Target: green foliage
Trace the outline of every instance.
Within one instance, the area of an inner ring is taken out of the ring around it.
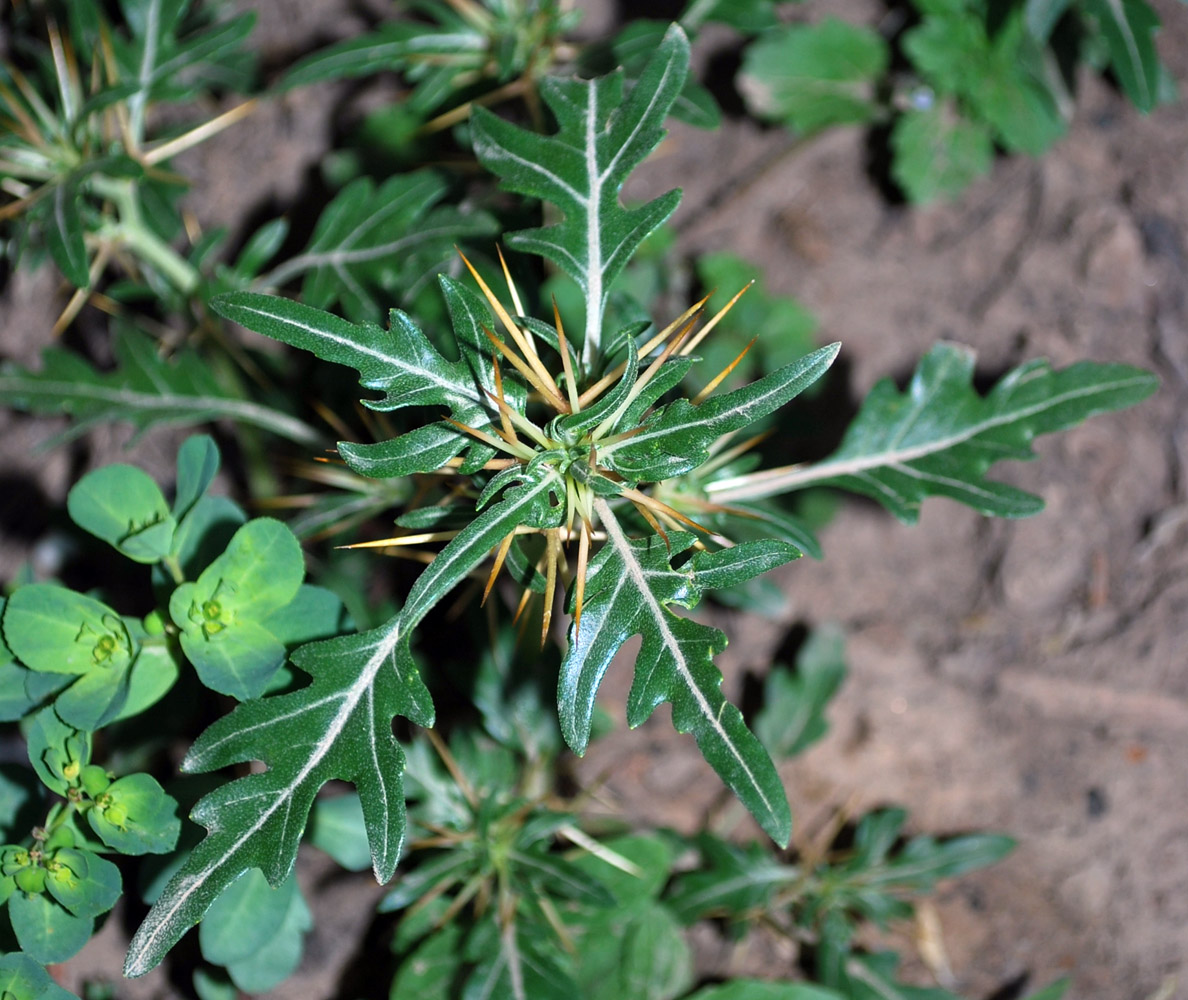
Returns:
[[[936,345],[920,364],[906,393],[886,379],[871,390],[835,454],[808,467],[769,470],[718,481],[706,487],[710,496],[721,502],[768,496],[817,485],[832,485],[873,497],[906,523],[915,522],[921,501],[929,496],[946,496],[991,516],[1018,517],[1033,515],[1044,508],[1041,499],[1009,485],[985,479],[985,473],[997,460],[1033,458],[1030,442],[1035,436],[1069,428],[1094,414],[1132,406],[1153,394],[1159,382],[1152,374],[1129,366],[1080,362],[1057,372],[1042,360],[1030,361],[1002,377],[984,397],[973,390],[974,354],[966,348],[944,343]]]
[[[478,108],[473,121],[476,152],[484,166],[501,177],[507,190],[548,200],[562,212],[562,221],[540,228],[509,235],[508,246],[546,258],[575,281],[587,306],[583,339],[583,363],[589,368],[597,356],[603,336],[603,318],[611,285],[640,244],[675,211],[680,193],[671,192],[630,210],[619,203],[619,192],[626,177],[662,139],[664,119],[683,86],[688,70],[688,42],[682,31],[668,31],[624,101],[621,72],[592,81],[549,79],[542,85],[542,97],[557,119],[558,133],[546,137],[516,127]]]
[[[54,983],[45,969],[26,955],[19,953],[0,955],[0,991],[18,1000],[64,1000],[75,997]]]
[[[620,200],[627,178],[661,141],[668,116],[712,126],[719,111],[689,71],[688,32],[714,22],[759,39],[747,51],[740,85],[756,111],[806,134],[839,123],[890,124],[894,176],[914,201],[955,192],[988,167],[994,147],[1038,154],[1062,132],[1067,101],[1052,58],[1071,19],[1097,39],[1127,94],[1147,109],[1168,89],[1151,42],[1157,22],[1143,1],[1016,4],[994,22],[977,2],[930,0],[895,44],[915,75],[904,91],[888,80],[892,49],[876,32],[838,21],[782,27],[767,0],[689,0],[677,26],[639,20],[605,43],[577,46],[563,39],[575,20],[558,1],[422,0],[417,21],[395,21],[309,58],[282,77],[281,88],[395,69],[411,87],[397,123],[429,133],[452,125],[504,187],[492,204],[530,227],[508,235],[507,306],[485,248],[466,264],[479,289],[448,275],[451,244],[493,236],[501,222],[436,172],[348,180],[328,202],[302,251],[286,258],[286,218],[251,233],[233,263],[216,262],[217,233],[180,255],[178,198],[159,166],[239,115],[149,137],[157,105],[248,85],[247,16],[221,22],[185,0],[124,0],[112,25],[103,6],[69,5],[68,44],[52,25],[46,47],[0,73],[0,173],[12,255],[47,253],[71,283],[90,290],[117,258],[133,278],[108,296],[155,314],[115,324],[110,372],[55,347],[38,370],[0,372],[0,401],[38,414],[71,413],[74,433],[117,418],[143,428],[227,419],[239,424],[250,477],[273,475],[259,430],[311,449],[327,442],[294,412],[304,396],[337,428],[330,382],[295,383],[289,357],[254,356],[229,338],[223,319],[358,372],[367,434],[309,475],[337,492],[279,500],[309,506],[290,526],[208,493],[221,464],[213,439],[194,436],[180,448],[172,502],[149,474],[124,463],[89,472],[69,492],[69,517],[144,578],[142,590],[78,592],[54,580],[17,582],[0,602],[0,718],[21,723],[30,767],[0,769],[0,896],[20,952],[0,956],[0,994],[63,1000],[42,966],[71,959],[131,884],[153,905],[130,946],[126,974],[150,970],[195,922],[202,959],[193,987],[206,1000],[273,989],[297,968],[313,918],[293,873],[302,838],[348,869],[397,880],[378,907],[393,924],[393,996],[697,1000],[816,1000],[951,996],[897,981],[897,955],[864,950],[862,927],[904,921],[935,884],[998,861],[1014,846],[1005,835],[903,836],[906,814],[890,808],[859,817],[849,845],[798,846],[777,766],[824,736],[827,707],[846,673],[840,634],[812,633],[792,668],[772,667],[751,725],[725,695],[716,661],[727,636],[689,615],[708,594],[753,605],[759,576],[819,548],[810,525],[772,498],[816,485],[867,493],[910,522],[927,496],[944,495],[999,517],[1037,513],[1040,499],[985,477],[996,460],[1031,457],[1030,440],[1148,397],[1155,378],[1122,365],[1026,363],[979,396],[969,351],[934,347],[904,392],[885,381],[869,394],[833,456],[766,471],[753,447],[797,395],[820,390],[839,346],[815,347],[813,319],[795,303],[746,286],[753,269],[727,252],[701,257],[694,271],[713,296],[662,327],[639,298],[664,286],[663,237],[647,270],[627,266],[678,205],[679,191],[630,207]],[[580,754],[611,724],[596,703],[605,674],[638,636],[625,722],[638,727],[662,704],[778,849],[706,833],[691,838],[592,819],[561,777],[565,746]],[[737,981],[699,989],[686,926],[713,917],[732,934],[760,921],[811,947],[801,969],[818,983]],[[398,505],[392,537],[361,531],[362,547],[411,554],[423,564],[411,584],[375,593],[355,554],[309,552],[310,564],[345,595],[307,583],[302,537],[344,529]],[[161,751],[210,722],[206,688],[239,703],[194,740],[180,770],[221,776],[170,784]],[[476,106],[468,121],[451,109],[524,97],[533,130]],[[489,617],[441,624],[485,578]],[[140,330],[186,325],[167,352]],[[422,313],[435,274],[445,308]],[[520,591],[516,632],[499,610]],[[541,313],[547,287],[569,304]],[[543,74],[574,63],[588,78]],[[299,284],[299,301],[263,294]]]
[[[155,425],[193,426],[222,418],[262,429],[308,448],[323,442],[322,433],[281,409],[243,397],[238,390],[225,387],[208,364],[193,351],[182,349],[171,358],[163,357],[151,339],[131,326],[117,327],[113,345],[117,364],[113,371],[101,372],[75,353],[57,347],[47,348],[42,354],[40,371],[32,372],[9,364],[0,369],[0,401],[12,408],[41,415],[67,414],[75,420],[62,437],[71,438],[98,424],[125,420],[141,431]]]
[[[790,758],[801,753],[825,735],[828,725],[824,717],[824,710],[843,682],[846,670],[842,634],[836,629],[820,628],[812,634],[799,651],[793,671],[775,664],[765,680],[763,706],[754,719],[754,733],[775,759]]]
[[[791,25],[769,33],[748,48],[739,84],[752,111],[758,116],[787,122],[796,131],[806,135],[832,125],[869,123],[879,115],[874,85],[887,69],[888,55],[884,41],[873,31],[829,17],[816,26]]]
[[[17,587],[2,607],[8,717],[28,716],[27,743],[31,766],[48,791],[63,800],[50,807],[46,822],[22,831],[15,822],[6,829],[9,845],[0,849],[0,884],[21,953],[42,964],[66,961],[90,939],[95,919],[111,908],[122,892],[119,871],[102,853],[136,856],[174,852],[181,831],[176,802],[151,774],[139,771],[118,774],[92,761],[92,733],[123,717],[140,714],[167,694],[179,678],[184,656],[207,685],[246,697],[258,694],[286,660],[286,646],[338,633],[344,623],[338,601],[322,589],[302,585],[304,566],[297,539],[279,522],[264,518],[246,522],[227,538],[227,505],[204,495],[218,472],[219,453],[210,437],[189,439],[180,450],[173,505],[143,471],[128,465],[106,466],[83,477],[69,495],[69,511],[74,521],[135,563],[155,565],[159,606],[142,620],[122,615],[100,600],[52,583],[32,583]],[[224,960],[232,979],[246,989],[268,989],[295,969],[310,916],[303,901],[284,907],[279,924],[246,955]],[[78,821],[84,817],[94,839],[85,836]],[[244,517],[230,504],[231,525]],[[193,565],[204,550],[208,553],[204,566]]]
[[[912,1],[918,21],[890,42],[869,28],[832,19],[767,30],[746,52],[737,83],[754,115],[784,123],[803,136],[837,124],[890,124],[891,175],[911,202],[956,196],[990,168],[994,147],[1039,156],[1064,135],[1071,112],[1076,62],[1095,63],[1095,48],[1104,48],[1107,65],[1127,95],[1141,111],[1149,111],[1174,91],[1153,45],[1159,19],[1145,0],[1112,3],[1105,0],[1016,0],[998,7],[975,0]],[[911,73],[892,73],[893,54],[903,57]]]
[[[26,24],[33,54],[23,71],[15,62],[0,69],[0,111],[11,126],[0,132],[0,174],[11,200],[4,214],[18,218],[8,251],[17,260],[26,250],[47,251],[69,282],[83,289],[92,284],[92,270],[101,271],[116,251],[134,256],[145,280],[164,294],[169,290],[189,295],[199,281],[195,267],[170,248],[169,240],[183,228],[170,182],[155,167],[210,133],[202,124],[184,136],[149,136],[149,108],[183,102],[192,104],[212,86],[242,88],[250,83],[250,69],[241,47],[255,20],[249,13],[218,23],[185,0],[130,0],[120,5],[121,21],[110,24],[103,7],[71,5],[66,39],[51,20],[35,29]],[[26,10],[21,17],[27,23],[34,15]]]
[[[705,371],[721,371],[745,350],[746,354],[733,371],[726,385],[739,384],[761,373],[783,367],[810,353],[816,346],[817,318],[794,298],[774,295],[766,291],[755,265],[730,252],[712,252],[698,256],[695,263],[696,275],[704,293],[711,293],[706,310],[713,315],[726,306],[737,289],[747,288],[746,294],[732,306],[717,328],[715,334],[697,347]]]
[[[439,204],[448,192],[442,177],[423,171],[393,177],[377,188],[367,177],[358,178],[345,186],[324,209],[305,249],[261,275],[257,272],[268,256],[261,243],[246,247],[229,277],[232,282],[270,290],[301,277],[301,301],[323,310],[340,303],[347,314],[357,320],[379,318],[391,302],[409,303],[418,287],[441,268],[452,247],[481,236],[492,237],[498,229],[495,221],[488,213]],[[285,228],[272,232],[263,228],[258,234],[279,245]]]
[[[203,957],[208,961],[225,967],[233,983],[241,990],[251,993],[264,992],[279,984],[294,971],[302,954],[303,936],[312,926],[312,917],[293,876],[273,889],[257,869],[249,869],[226,889],[212,904],[200,928],[199,940]]]

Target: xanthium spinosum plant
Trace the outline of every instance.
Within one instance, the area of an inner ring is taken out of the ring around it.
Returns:
[[[704,318],[699,303],[663,327],[607,328],[609,292],[637,247],[677,208],[678,191],[630,209],[619,201],[623,181],[663,137],[663,122],[688,77],[688,44],[679,27],[670,29],[628,91],[621,73],[590,80],[549,78],[541,86],[557,131],[541,136],[477,109],[470,120],[477,154],[508,190],[546,203],[548,225],[507,235],[508,248],[543,258],[576,282],[586,303],[581,332],[528,315],[509,273],[507,305],[472,268],[478,291],[451,277],[441,277],[458,359],[444,357],[410,317],[394,309],[389,327],[348,321],[308,305],[244,290],[220,296],[211,305],[224,318],[358,372],[370,408],[384,413],[414,407],[441,415],[378,444],[339,443],[339,454],[352,471],[377,479],[424,474],[450,485],[437,502],[409,512],[399,520],[408,533],[367,544],[387,550],[440,542],[397,613],[379,627],[299,646],[289,659],[309,680],[306,687],[262,697],[253,686],[232,693],[249,698],[199,736],[182,766],[193,773],[261,760],[267,768],[220,786],[200,800],[191,815],[208,833],[165,887],[131,943],[126,973],[146,973],[241,873],[257,867],[274,886],[286,881],[315,795],[332,778],[358,788],[375,877],[387,882],[400,860],[406,829],[403,751],[391,728],[398,715],[423,728],[434,725],[434,705],[412,655],[416,629],[439,602],[493,554],[486,593],[503,570],[543,601],[542,638],[549,637],[557,592],[564,584],[568,623],[557,690],[561,731],[576,753],[588,744],[597,689],[614,656],[632,636],[641,636],[626,721],[638,726],[667,700],[677,730],[693,734],[704,756],[774,841],[786,845],[792,825],[787,800],[771,758],[721,691],[714,656],[726,645],[723,633],[679,614],[714,589],[731,587],[795,558],[812,536],[769,503],[771,497],[813,485],[831,485],[868,494],[908,521],[928,495],[948,496],[991,515],[1020,516],[1040,509],[1039,499],[984,476],[998,459],[1030,457],[1032,437],[1074,425],[1094,413],[1131,405],[1154,391],[1154,377],[1123,365],[1078,364],[1058,372],[1037,361],[1006,375],[984,397],[973,390],[971,352],[942,344],[927,355],[905,393],[888,381],[872,391],[835,454],[815,464],[763,471],[750,468],[755,437],[739,437],[822,377],[838,353],[838,345],[826,346],[733,391],[717,392],[731,365],[690,398],[672,396],[693,372],[697,347],[725,312]],[[198,649],[222,622],[220,599],[200,578],[195,595],[177,596],[179,622]]]

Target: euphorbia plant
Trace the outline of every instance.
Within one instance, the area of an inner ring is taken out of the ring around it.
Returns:
[[[340,443],[337,450],[352,471],[375,478],[425,476],[421,503],[398,520],[405,533],[367,544],[386,551],[439,543],[397,614],[377,628],[299,647],[290,660],[311,679],[305,688],[243,702],[198,738],[182,768],[200,772],[259,759],[267,768],[222,786],[202,799],[192,814],[209,832],[164,890],[132,942],[126,972],[147,972],[241,872],[258,867],[275,886],[289,875],[308,812],[323,783],[342,778],[358,787],[376,878],[394,875],[405,837],[404,752],[391,731],[395,716],[432,727],[434,706],[412,655],[416,629],[439,602],[491,556],[487,595],[503,568],[523,589],[522,607],[534,592],[543,596],[542,639],[552,638],[556,594],[563,584],[568,622],[557,690],[564,739],[580,754],[588,743],[596,691],[615,654],[635,634],[641,637],[626,720],[636,726],[669,700],[676,728],[693,734],[708,761],[777,843],[786,844],[792,823],[781,782],[766,751],[722,693],[714,659],[726,636],[675,611],[795,558],[812,537],[767,498],[809,484],[825,483],[868,492],[909,520],[925,496],[946,495],[994,514],[1018,516],[1038,509],[1036,499],[984,477],[998,458],[1028,456],[1033,435],[1073,425],[1093,413],[1132,404],[1155,389],[1151,375],[1118,365],[1079,365],[1056,373],[1037,361],[1009,374],[984,398],[972,390],[970,353],[941,345],[925,360],[905,396],[889,383],[874,390],[835,456],[805,468],[747,472],[756,439],[739,436],[823,376],[839,347],[824,347],[735,391],[716,393],[724,372],[709,372],[696,396],[676,396],[720,314],[703,321],[699,303],[660,329],[647,324],[617,328],[607,322],[610,291],[634,250],[677,208],[678,192],[629,209],[619,201],[622,182],[663,137],[663,120],[687,79],[688,45],[674,27],[626,94],[620,73],[594,80],[547,79],[542,95],[558,126],[551,136],[529,132],[479,109],[471,119],[478,157],[511,191],[546,201],[551,224],[507,236],[509,248],[544,258],[577,283],[586,305],[582,331],[530,315],[510,275],[506,305],[475,271],[479,291],[443,276],[457,360],[442,355],[408,315],[393,310],[389,328],[349,321],[303,304],[249,292],[230,293],[212,303],[225,318],[358,371],[363,388],[383,394],[366,405],[389,413],[412,407],[437,411],[432,419],[376,444]]]

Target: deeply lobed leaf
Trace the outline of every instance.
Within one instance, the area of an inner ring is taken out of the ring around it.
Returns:
[[[779,565],[799,554],[790,546],[776,541],[748,543],[721,552],[696,556],[678,569],[672,568],[664,541],[655,534],[642,539],[628,539],[607,501],[599,500],[594,502],[608,542],[591,563],[580,627],[571,631],[569,648],[562,665],[558,689],[558,708],[565,739],[580,754],[588,743],[596,691],[614,656],[631,635],[642,635],[627,711],[628,724],[637,727],[665,700],[673,703],[673,722],[678,731],[693,733],[704,756],[774,840],[785,845],[790,835],[791,817],[781,782],[764,748],[747,728],[740,712],[720,693],[721,676],[712,658],[725,647],[726,638],[720,631],[674,614],[668,605],[695,606],[706,588],[733,584]],[[677,555],[693,543],[692,535],[669,534]]]
[[[509,246],[547,258],[577,282],[587,306],[583,356],[589,368],[598,355],[607,300],[611,285],[640,244],[675,210],[680,194],[674,191],[637,208],[625,209],[619,202],[619,191],[628,174],[661,141],[665,116],[681,91],[687,75],[688,41],[679,26],[670,28],[624,101],[622,72],[588,81],[550,78],[542,82],[542,96],[558,122],[558,133],[546,137],[512,125],[477,107],[472,120],[476,153],[483,165],[502,178],[505,189],[550,201],[564,214],[561,222],[509,235]]]
[[[423,727],[434,724],[432,701],[412,660],[408,642],[417,624],[510,531],[518,525],[555,526],[564,511],[555,501],[559,483],[547,468],[536,471],[514,470],[498,484],[509,487],[440,552],[415,583],[401,612],[383,626],[359,634],[308,644],[293,652],[292,662],[312,677],[310,685],[292,693],[246,702],[202,733],[183,762],[183,770],[201,772],[254,760],[264,761],[269,770],[227,783],[199,801],[191,817],[210,831],[165,888],[133,940],[124,969],[129,977],[151,970],[224,889],[249,868],[259,868],[274,887],[292,871],[297,847],[317,791],[330,779],[351,781],[359,791],[377,880],[392,878],[405,832],[404,754],[392,735],[392,720],[398,714]]]
[[[941,342],[923,358],[906,392],[900,392],[891,380],[880,381],[868,395],[835,454],[810,466],[776,469],[712,483],[708,488],[712,498],[723,503],[786,492],[814,485],[831,485],[874,497],[904,522],[915,522],[921,502],[928,496],[947,496],[990,516],[1020,517],[1037,513],[1043,506],[1041,499],[1011,486],[984,478],[987,471],[997,460],[1032,458],[1030,443],[1035,436],[1072,427],[1095,414],[1131,406],[1150,396],[1159,384],[1154,374],[1125,365],[1082,362],[1056,371],[1044,360],[1029,361],[1002,378],[984,397],[973,388],[974,354],[969,349]]]

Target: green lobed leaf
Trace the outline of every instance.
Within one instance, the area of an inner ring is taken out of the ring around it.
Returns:
[[[408,303],[412,293],[451,258],[451,247],[475,237],[494,235],[498,226],[488,213],[439,204],[448,192],[445,180],[433,172],[421,171],[389,178],[377,189],[369,177],[357,178],[340,191],[322,213],[306,248],[259,278],[253,286],[260,289],[277,288],[301,276],[301,301],[314,308],[327,309],[340,302],[347,315],[357,320],[376,319],[394,302]]]
[[[874,30],[828,17],[817,25],[790,25],[770,31],[747,48],[737,84],[752,113],[761,118],[782,121],[805,135],[833,125],[862,124],[872,121],[880,111],[874,88],[888,67],[889,56],[886,43]]]
[[[461,993],[461,1000],[562,1000],[571,1000],[580,995],[580,990],[571,973],[569,957],[563,950],[548,945],[542,929],[518,922],[512,922],[501,930],[497,929],[492,918],[488,917],[479,934],[473,935],[468,943],[471,949],[477,951],[477,967],[468,978]]]
[[[947,496],[988,515],[1019,517],[1037,513],[1044,506],[1039,498],[1005,484],[985,479],[985,472],[998,460],[1032,458],[1030,443],[1035,436],[1072,427],[1092,415],[1132,406],[1151,395],[1159,385],[1155,375],[1126,365],[1083,362],[1055,371],[1045,360],[1030,361],[1002,377],[984,397],[973,388],[974,354],[967,348],[941,342],[922,359],[906,392],[901,393],[890,379],[878,383],[867,396],[835,453],[821,462],[721,480],[706,487],[712,500],[723,503],[774,495],[815,485],[831,485],[875,498],[904,522],[915,523],[921,502],[928,496]]]
[[[641,18],[634,18],[627,21],[610,43],[615,63],[623,69],[628,89],[636,84],[636,78],[661,43],[670,25],[670,21]],[[721,112],[712,94],[690,73],[669,111],[673,118],[695,127],[710,130],[718,128],[721,120]],[[681,27],[688,32],[692,31],[690,24],[682,18]]]
[[[989,173],[993,160],[993,143],[988,130],[981,124],[959,116],[948,103],[938,103],[926,109],[910,110],[897,118],[891,132],[890,143],[893,155],[891,172],[896,182],[911,201],[920,204],[939,199],[956,197],[976,179]]]
[[[721,676],[712,659],[726,644],[725,636],[715,629],[673,614],[668,605],[695,606],[702,594],[696,559],[675,570],[668,560],[691,546],[693,536],[670,533],[671,555],[658,535],[636,540],[628,538],[606,499],[597,499],[594,507],[607,534],[607,542],[590,562],[580,628],[570,631],[570,645],[562,665],[558,688],[558,710],[564,736],[574,752],[583,753],[589,738],[597,689],[615,654],[633,634],[643,636],[626,713],[629,726],[640,726],[663,701],[672,701],[674,727],[681,732],[692,732],[703,755],[773,839],[786,845],[792,825],[783,787],[767,753],[747,727],[739,711],[720,693]],[[740,573],[756,574],[795,557],[797,551],[780,542],[765,543],[762,554],[748,542],[730,549]]]
[[[740,429],[775,411],[817,381],[830,366],[840,350],[840,344],[835,343],[818,350],[746,386],[720,396],[713,396],[696,405],[686,399],[679,399],[663,408],[646,424],[641,432],[600,449],[600,461],[630,481],[656,482],[684,474],[698,467],[708,459],[710,446],[723,434]]]
[[[514,849],[508,852],[512,878],[523,885],[527,894],[564,898],[595,905],[605,906],[614,903],[614,898],[601,884],[598,880],[586,874],[582,868],[563,857],[549,853],[542,844],[534,848]]]
[[[250,33],[256,16],[249,13],[181,33],[193,23],[185,16],[189,0],[122,0],[121,9],[131,30],[131,38],[113,37],[113,45],[122,78],[133,82],[136,86],[127,99],[131,130],[136,142],[143,141],[147,109],[152,101],[193,99],[196,82],[208,74],[217,78],[220,62],[237,49]]]
[[[768,674],[764,685],[763,706],[754,718],[753,727],[756,735],[774,758],[790,758],[802,752],[825,735],[828,725],[823,712],[845,678],[844,641],[841,630],[831,627],[815,629],[798,653],[794,671],[775,664]]]
[[[57,416],[68,414],[74,421],[64,437],[74,437],[96,424],[119,421],[129,422],[140,431],[157,424],[187,426],[225,418],[265,430],[309,448],[326,443],[323,434],[301,420],[268,405],[234,395],[219,384],[208,364],[191,351],[181,350],[168,360],[160,356],[156,343],[127,324],[117,324],[113,347],[117,362],[112,372],[98,372],[75,352],[50,347],[42,353],[40,372],[32,372],[9,365],[0,370],[0,403],[22,411]]]
[[[378,911],[382,913],[398,911],[411,906],[436,886],[442,883],[451,884],[472,868],[475,862],[469,853],[459,851],[443,851],[428,859],[420,861],[415,868],[404,874],[399,882],[383,897],[378,905]]]
[[[455,420],[480,430],[490,425],[498,410],[472,377],[466,360],[450,361],[440,355],[410,318],[398,310],[392,310],[389,331],[373,323],[355,324],[329,313],[279,297],[243,292],[215,297],[210,306],[221,315],[252,330],[310,352],[327,361],[356,368],[362,387],[385,392],[383,399],[363,401],[372,409],[390,411],[410,406],[445,406]],[[339,444],[339,452],[354,470],[376,479],[434,470],[469,448],[475,469],[490,457],[490,449],[443,421],[424,426],[380,445]],[[467,337],[459,335],[460,346]]]
[[[683,923],[691,924],[707,916],[734,917],[766,907],[775,892],[795,882],[802,875],[798,868],[779,861],[757,843],[744,847],[729,843],[706,833],[698,837],[697,845],[704,861],[695,871],[678,876],[666,902]]]
[[[589,81],[546,78],[541,85],[542,97],[557,120],[557,134],[545,136],[517,127],[478,107],[471,118],[476,153],[484,166],[501,177],[505,189],[549,201],[563,214],[561,222],[512,234],[507,238],[508,246],[547,258],[577,283],[587,305],[582,354],[588,370],[599,355],[608,296],[612,284],[639,245],[675,210],[680,194],[674,191],[637,208],[625,209],[619,202],[619,191],[628,174],[662,140],[664,119],[684,84],[688,72],[689,44],[679,26],[670,27],[624,101],[622,72]]]
[[[403,21],[391,21],[383,24],[375,31],[341,42],[301,60],[286,73],[279,85],[282,90],[318,82],[403,70],[411,60],[431,60],[435,57],[453,58],[457,72],[480,67],[486,58],[487,40],[480,32],[457,25],[440,27]]]
[[[190,815],[210,831],[166,887],[134,937],[124,969],[129,977],[143,974],[158,963],[189,926],[198,921],[217,895],[247,868],[260,868],[271,884],[277,885],[291,872],[301,834],[318,789],[332,778],[353,782],[360,793],[377,881],[389,880],[399,859],[405,830],[403,752],[392,735],[392,719],[399,714],[424,727],[433,725],[433,704],[410,656],[409,636],[419,622],[515,525],[555,526],[564,511],[549,501],[559,485],[548,469],[539,472],[515,471],[520,484],[511,486],[440,552],[416,581],[401,613],[383,626],[363,633],[305,645],[294,652],[292,662],[312,677],[310,685],[292,693],[246,702],[202,733],[183,762],[183,771],[204,771],[261,759],[269,769],[225,784],[201,800]],[[507,486],[512,478],[506,475],[495,486]]]
[[[94,470],[83,477],[70,490],[67,499],[68,512],[76,524],[107,543],[132,560],[143,563],[155,563],[171,552],[176,522],[157,484],[147,473],[131,465],[111,464]]]

